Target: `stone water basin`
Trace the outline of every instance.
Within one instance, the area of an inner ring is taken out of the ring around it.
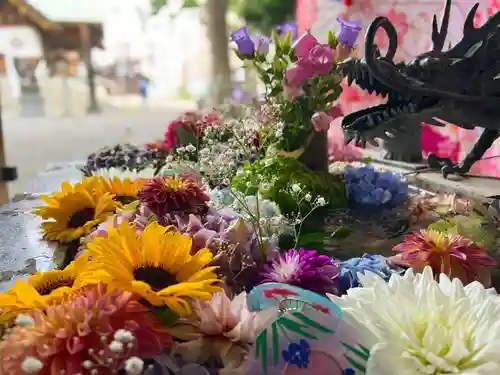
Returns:
[[[18,279],[25,278],[36,271],[45,271],[54,268],[54,259],[57,253],[55,244],[42,240],[40,228],[41,219],[31,213],[33,207],[43,203],[39,198],[40,196],[60,189],[60,185],[64,181],[76,182],[80,180],[82,175],[78,168],[81,163],[59,163],[50,165],[28,186],[30,193],[16,195],[10,203],[0,207],[0,290],[7,290]]]

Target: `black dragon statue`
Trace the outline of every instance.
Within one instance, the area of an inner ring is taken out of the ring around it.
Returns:
[[[387,103],[348,114],[342,121],[346,144],[354,140],[363,147],[368,143],[378,145],[377,139],[384,141],[384,146],[388,152],[385,158],[414,162],[421,158],[420,137],[420,124],[423,122],[442,127],[447,121],[464,129],[484,128],[482,134],[472,149],[461,163],[455,164],[448,159],[429,154],[428,161],[429,167],[440,169],[445,178],[450,174],[466,174],[475,162],[481,159],[500,134],[500,13],[495,14],[483,25],[477,28],[472,24],[479,3],[472,7],[465,20],[462,39],[455,45],[443,52],[450,16],[451,0],[446,0],[440,27],[434,15],[432,30],[432,50],[418,56],[408,63],[395,63],[393,59],[398,45],[396,29],[386,17],[378,17],[369,26],[366,33],[364,60],[348,60],[340,67],[350,83],[355,82],[363,89],[387,97]],[[381,27],[390,39],[387,53],[384,57],[374,42],[376,33]]]

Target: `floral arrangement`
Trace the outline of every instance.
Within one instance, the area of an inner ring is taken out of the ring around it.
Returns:
[[[67,256],[51,271],[36,273],[0,294],[0,319],[3,327],[0,342],[0,375],[34,374],[229,375],[326,374],[330,375],[447,374],[499,374],[500,360],[495,350],[500,337],[498,326],[500,299],[494,288],[500,217],[496,208],[446,195],[429,196],[414,191],[401,175],[363,163],[355,165],[338,161],[329,171],[314,171],[295,157],[274,151],[266,139],[275,111],[283,117],[290,105],[270,94],[276,87],[287,88],[293,76],[285,66],[269,74],[270,93],[265,104],[233,119],[223,109],[216,118],[176,124],[192,137],[179,137],[160,163],[161,167],[145,163],[139,170],[112,164],[94,168],[76,184],[63,183],[60,191],[41,197],[42,203],[33,210],[41,220],[42,238],[58,244]],[[261,67],[264,38],[238,39],[233,33],[242,53]],[[310,62],[298,61],[287,37],[275,40],[278,62],[285,56],[304,70]],[[313,75],[300,88],[312,91],[336,74],[333,65],[324,75]],[[336,42],[331,35],[331,49],[336,55],[345,50]],[[350,237],[358,242],[341,242],[342,248],[330,249],[330,244]],[[374,238],[375,229],[391,231],[389,236]],[[328,221],[339,216],[338,224],[331,230]],[[325,101],[317,98],[318,117]],[[378,241],[380,250],[368,246]],[[314,215],[323,221],[308,221]],[[314,112],[308,118],[313,123]]]
[[[283,38],[276,32],[271,38],[264,36],[251,36],[249,30],[245,27],[233,32],[230,36],[237,47],[236,54],[243,61],[251,64],[266,87],[266,102],[273,107],[271,126],[263,132],[267,144],[271,144],[281,152],[297,154],[308,168],[327,172],[328,156],[326,134],[332,120],[340,114],[334,103],[340,94],[342,77],[335,64],[349,57],[360,29],[359,25],[342,22],[342,30],[336,38],[331,31],[328,35],[328,44],[322,44],[309,32],[301,36],[292,45],[293,31],[288,31]],[[273,53],[268,52],[271,42],[273,42]]]

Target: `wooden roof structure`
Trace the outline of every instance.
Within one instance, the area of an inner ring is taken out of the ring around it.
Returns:
[[[79,50],[81,46],[80,29],[82,25],[88,26],[91,31],[91,47],[101,47],[102,37],[102,26],[103,16],[99,15],[93,18],[88,15],[92,12],[88,11],[84,14],[79,14],[84,11],[75,8],[71,13],[71,7],[66,6],[64,11],[59,10],[56,12],[53,10],[60,7],[54,7],[60,1],[54,0],[0,0],[0,25],[8,26],[13,25],[27,24],[33,27],[39,31],[41,35],[45,51],[62,50]],[[90,0],[84,0],[74,1],[64,1],[70,4],[83,3]],[[46,4],[52,4],[50,8]]]
[[[102,39],[102,26],[104,13],[95,17],[90,17],[98,8],[102,9],[103,0],[0,0],[0,27],[5,26],[29,25],[39,32],[42,40],[45,58],[49,66],[53,66],[64,57],[64,51],[78,51],[88,59],[88,51],[93,47],[100,47]],[[17,179],[16,167],[7,167],[5,164],[1,109],[0,106],[0,204],[7,203],[8,197],[7,182]],[[92,3],[94,8],[88,5]]]
[[[45,31],[62,31],[62,26],[52,21],[24,0],[1,0],[0,5],[1,9],[4,10],[7,4],[10,4],[13,8],[17,10],[18,14],[25,17],[30,21],[38,26]]]

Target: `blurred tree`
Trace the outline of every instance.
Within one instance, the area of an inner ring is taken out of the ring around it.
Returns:
[[[248,24],[260,31],[268,33],[274,28],[283,22],[293,20],[295,17],[295,0],[242,0],[239,5],[240,7],[239,12]]]
[[[155,14],[164,6],[168,5],[169,0],[150,0],[151,2],[152,10],[153,14]],[[196,0],[184,0],[183,5],[184,8],[188,8],[197,7],[198,5],[198,1]]]
[[[205,6],[206,16],[206,20],[208,35],[211,44],[212,66],[212,88],[211,97],[214,107],[222,104],[227,97],[229,97],[232,89],[231,70],[229,60],[229,51],[228,47],[229,33],[226,17],[229,9],[229,5],[228,0],[207,0]]]
[[[204,7],[204,21],[206,22],[208,38],[211,44],[211,64],[212,66],[210,98],[209,98],[210,105],[217,106],[223,103],[225,99],[231,94],[232,85],[228,46],[229,36],[228,24],[226,18],[230,4],[233,8],[239,0],[207,0],[203,1],[195,0],[183,0],[183,8],[191,8],[200,6]],[[168,4],[168,0],[151,0],[153,9],[155,13],[164,6]]]
[[[156,14],[163,6],[167,5],[168,1],[169,0],[151,0],[151,5],[153,14]]]

